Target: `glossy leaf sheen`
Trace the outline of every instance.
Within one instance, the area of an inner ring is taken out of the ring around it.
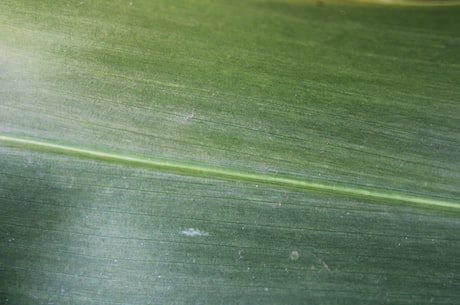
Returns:
[[[460,47],[459,7],[386,6],[326,1],[215,1],[197,0],[157,1],[5,1],[0,2],[0,304],[452,304],[460,298],[459,220],[460,190]]]

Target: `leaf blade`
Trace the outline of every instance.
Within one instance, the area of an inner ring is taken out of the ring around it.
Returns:
[[[0,300],[15,303],[114,304],[197,303],[201,304],[254,303],[279,304],[330,303],[358,304],[381,303],[456,303],[460,289],[458,250],[459,214],[453,210],[422,209],[397,202],[385,195],[394,192],[409,198],[435,198],[442,202],[459,204],[459,92],[456,80],[460,78],[458,8],[416,8],[330,3],[318,7],[314,2],[268,1],[138,1],[64,2],[8,1],[0,2],[0,99],[0,164]],[[354,195],[367,189],[385,191],[373,198]],[[316,183],[311,191],[291,187],[295,183]],[[344,197],[344,188],[331,192],[337,181],[353,191]]]

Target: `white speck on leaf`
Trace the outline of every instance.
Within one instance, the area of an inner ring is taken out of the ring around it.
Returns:
[[[298,260],[299,256],[300,256],[298,251],[296,250],[294,250],[290,253],[289,258],[292,261],[294,261]]]
[[[325,269],[330,272],[331,271],[329,267],[325,261],[322,261],[322,264]]]
[[[186,120],[190,120],[194,118],[195,118],[195,110],[192,110],[192,113],[188,115],[187,114]]]
[[[197,236],[208,236],[209,234],[207,232],[201,231],[197,229],[191,228],[187,229],[189,230],[183,230],[181,233],[186,236],[192,237]]]

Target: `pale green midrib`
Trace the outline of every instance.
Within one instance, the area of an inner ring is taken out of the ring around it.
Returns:
[[[449,0],[441,2],[442,1],[436,0],[427,1],[413,0],[355,0],[356,2],[367,3],[374,3],[387,5],[394,6],[432,6],[436,7],[449,6],[455,6],[460,5],[460,1],[456,0]]]
[[[295,177],[289,177],[273,176],[260,173],[252,173],[239,170],[234,170],[204,165],[195,165],[183,163],[174,160],[154,159],[130,156],[117,153],[111,153],[75,147],[47,142],[21,138],[16,136],[0,135],[0,142],[30,147],[31,148],[59,152],[63,154],[77,154],[86,158],[99,159],[115,162],[115,161],[152,168],[156,168],[184,174],[218,177],[236,180],[247,180],[257,182],[262,182],[308,189],[331,192],[383,200],[400,201],[409,203],[435,207],[451,208],[460,210],[460,203],[452,201],[433,198],[409,195],[405,194],[373,189],[368,189],[356,186],[338,185],[334,185],[323,182],[310,181]]]

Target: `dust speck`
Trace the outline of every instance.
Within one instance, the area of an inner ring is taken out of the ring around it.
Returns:
[[[187,121],[195,118],[195,110],[191,110],[193,111],[188,115],[187,115],[186,119]]]
[[[186,236],[192,237],[197,236],[208,236],[209,234],[207,232],[201,231],[197,229],[191,228],[187,229],[189,230],[183,230],[181,233]]]
[[[331,271],[328,265],[325,261],[322,261],[322,264],[325,269],[330,272]]]
[[[289,258],[291,261],[295,261],[298,260],[299,256],[300,256],[298,251],[297,250],[293,250],[293,252],[292,250],[289,256]]]

